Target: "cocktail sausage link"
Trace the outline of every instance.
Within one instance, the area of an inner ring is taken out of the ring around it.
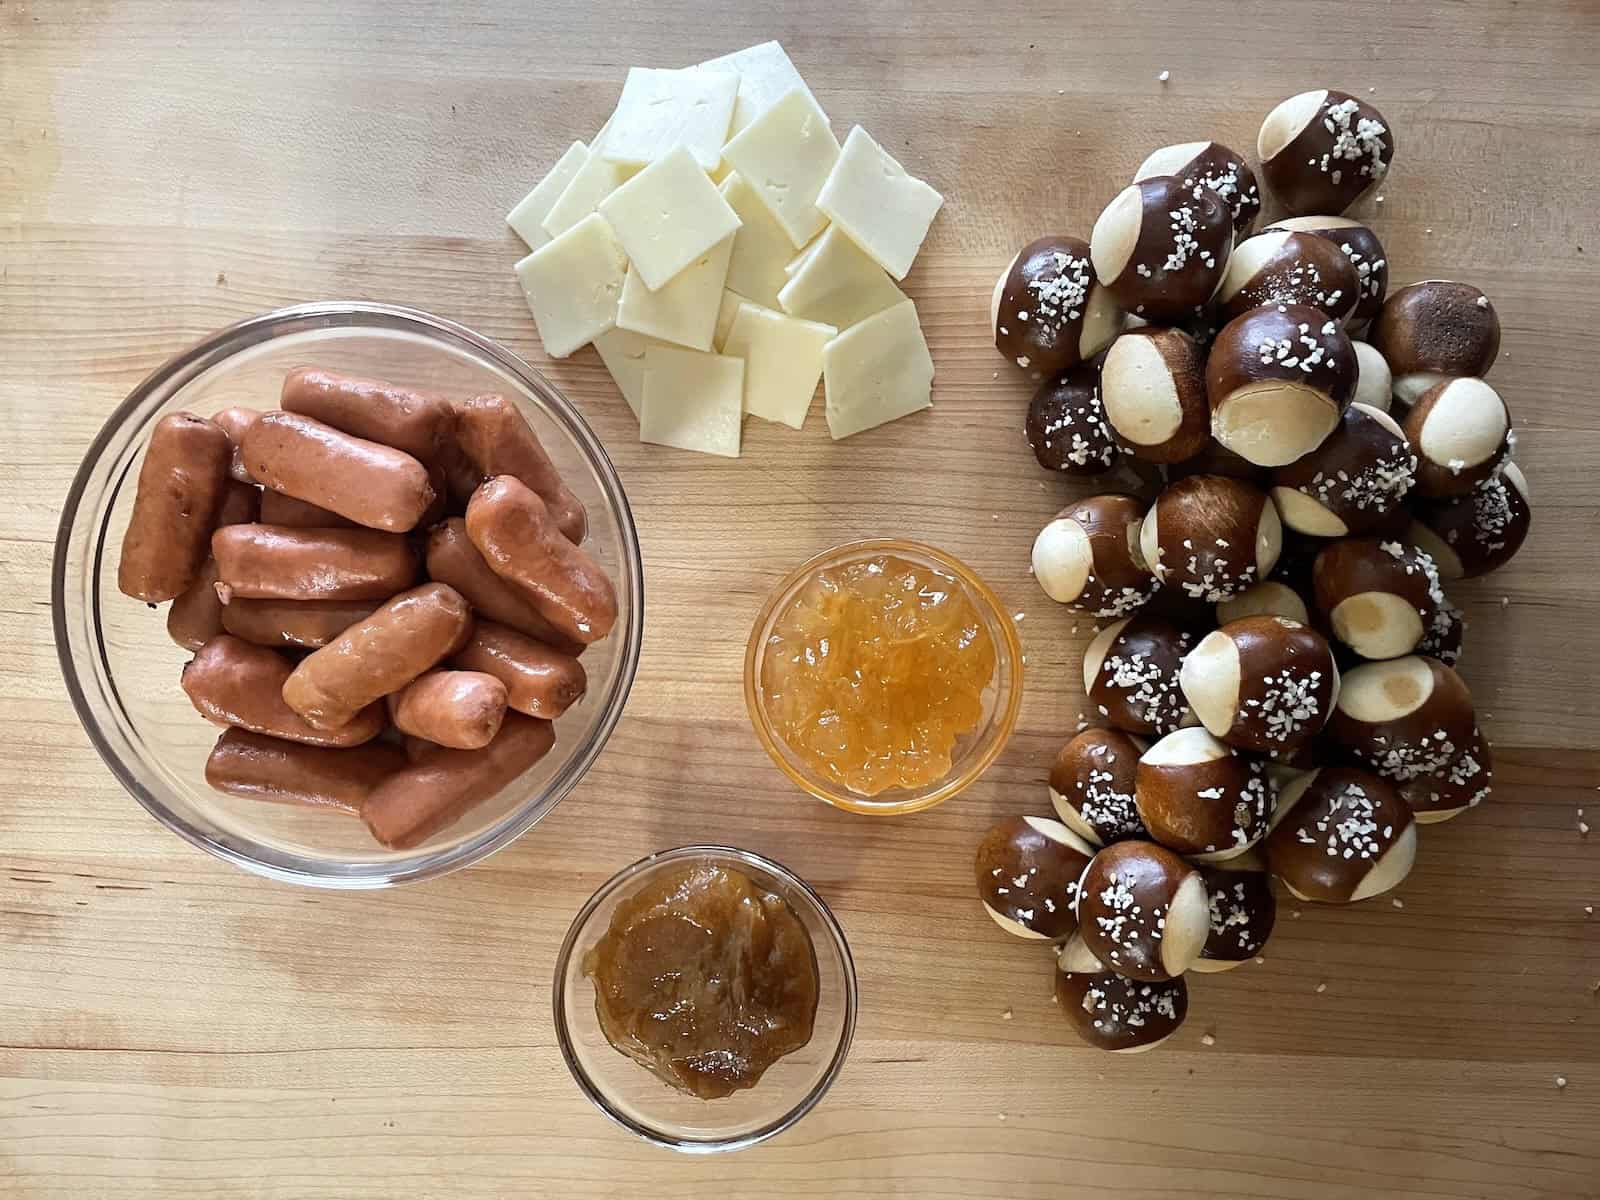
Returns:
[[[290,600],[383,600],[413,585],[417,577],[417,554],[404,536],[364,529],[293,528],[259,523],[220,528],[211,538],[211,550],[218,563],[219,592],[225,603],[236,597]]]
[[[541,760],[554,745],[554,731],[551,723],[512,712],[507,715],[497,736],[481,750],[456,750],[439,747],[417,747],[409,765],[389,777],[371,793],[362,807],[362,816],[373,836],[387,848],[402,849],[413,847],[460,818],[473,807],[493,797]]]
[[[562,634],[582,643],[591,643],[608,635],[617,619],[617,601],[611,581],[589,555],[562,536],[542,499],[516,478],[502,475],[483,483],[468,504],[466,524],[471,541],[496,573],[517,587]]]
[[[562,534],[574,544],[581,544],[587,533],[587,517],[582,503],[568,487],[524,417],[509,400],[500,395],[484,395],[456,403],[456,437],[463,452],[484,480],[499,475],[514,476],[543,499]]]
[[[231,450],[227,435],[215,423],[185,411],[167,415],[155,427],[140,471],[134,503],[118,563],[118,586],[124,594],[153,604],[175,598],[195,581],[209,552],[209,541],[225,494]]]
[[[306,415],[277,411],[265,413],[244,435],[244,458],[248,472],[267,487],[334,512],[364,527],[392,532],[404,532],[414,528],[437,498],[425,467],[417,458],[387,445],[353,436]]]
[[[338,728],[364,707],[400,689],[461,647],[471,633],[471,610],[460,594],[443,584],[429,583],[397,595],[301,662],[284,683],[281,694],[288,706],[317,728]]]

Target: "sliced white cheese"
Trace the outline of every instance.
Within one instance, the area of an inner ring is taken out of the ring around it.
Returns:
[[[912,176],[858,125],[851,129],[840,155],[816,199],[818,209],[896,280],[904,280],[944,199],[928,184]]]
[[[792,277],[794,273],[808,261],[811,256],[818,248],[827,231],[826,227],[822,231],[789,259],[785,266],[785,273],[787,277]]]
[[[697,70],[737,72],[740,81],[729,134],[729,138],[740,132],[791,91],[799,89],[815,101],[799,72],[777,41],[769,41],[698,64]]]
[[[795,249],[801,247],[827,223],[814,203],[841,150],[824,113],[806,89],[792,90],[726,144],[722,155],[756,191],[785,231]]]
[[[636,418],[641,410],[645,353],[652,347],[667,345],[648,336],[620,328],[609,331],[595,338],[593,343],[607,370]]]
[[[822,349],[838,332],[833,326],[803,321],[748,302],[740,304],[723,348],[723,353],[745,359],[744,406],[748,414],[799,429],[804,425],[823,368]]]
[[[788,280],[785,267],[795,252],[786,233],[754,190],[741,176],[734,172],[726,177],[720,187],[721,194],[743,223],[735,236],[726,287],[767,307],[776,309],[778,292]]]
[[[713,338],[714,349],[719,353],[723,350],[727,336],[737,315],[740,305],[746,302],[746,298],[730,290],[724,290],[722,297]]]
[[[931,388],[934,366],[912,302],[908,300],[862,321],[827,343],[823,350],[826,418],[832,438],[840,439],[931,406]]]
[[[591,148],[588,157],[573,176],[542,221],[542,228],[551,237],[557,237],[597,210],[600,203],[636,172],[637,168],[607,161]]]
[[[907,299],[887,274],[835,226],[826,229],[778,295],[780,306],[790,315],[835,326],[842,331]]]
[[[603,218],[593,214],[518,262],[515,269],[547,354],[555,358],[564,358],[615,326],[628,262],[610,227]]]
[[[665,154],[599,202],[598,211],[611,225],[646,287],[657,290],[739,229],[740,221],[691,154],[680,145]]]
[[[622,293],[617,324],[621,328],[702,351],[711,351],[734,239],[729,236],[655,292],[645,287],[636,269],[630,266]]]
[[[543,222],[561,195],[589,157],[589,150],[582,141],[575,141],[566,151],[541,181],[507,214],[506,223],[532,249],[537,249],[551,239],[543,227]]]
[[[740,79],[736,72],[694,68],[677,70],[631,67],[601,152],[608,161],[642,167],[659,159],[675,146],[683,145],[705,171],[718,167],[722,146],[727,138]]]
[[[640,441],[729,457],[738,457],[741,437],[744,363],[741,359],[666,346],[651,346],[645,354],[640,421]]]

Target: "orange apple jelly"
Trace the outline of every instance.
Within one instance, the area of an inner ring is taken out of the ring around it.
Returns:
[[[920,788],[950,773],[956,739],[977,729],[983,719],[983,695],[996,673],[996,647],[975,606],[954,578],[931,567],[888,554],[819,569],[777,615],[768,638],[761,679],[767,714],[775,733],[812,771],[858,795],[872,796],[893,787]]]

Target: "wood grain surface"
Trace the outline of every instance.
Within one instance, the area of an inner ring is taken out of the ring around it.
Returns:
[[[1600,1196],[1600,918],[1600,836],[1580,837],[1578,808],[1599,828],[1600,423],[1592,333],[1600,322],[1600,9],[1591,2],[1314,3],[734,2],[593,3],[19,3],[0,1],[0,828],[0,1195],[24,1197],[1008,1197],[1506,1198]],[[1082,233],[1151,147],[1211,135],[1243,150],[1273,102],[1324,84],[1371,96],[1397,128],[1399,151],[1381,203],[1362,206],[1386,243],[1396,282],[1441,275],[1472,280],[1494,296],[1506,333],[1493,380],[1514,407],[1537,510],[1529,545],[1505,573],[1458,589],[1472,624],[1465,670],[1501,764],[1495,800],[1458,822],[1425,830],[1418,867],[1398,897],[1346,910],[1288,903],[1262,964],[1194,981],[1189,1024],[1156,1054],[1111,1058],[1079,1046],[1051,1001],[1048,953],[1003,938],[974,902],[970,858],[980,831],[1003,814],[1047,812],[1046,766],[1082,708],[1077,662],[1093,627],[1049,603],[1027,576],[1032,534],[1074,492],[1036,468],[1019,434],[1028,388],[988,345],[985,303],[993,276],[1020,242],[1047,231]],[[56,668],[47,572],[60,504],[81,454],[116,401],[163,358],[225,322],[299,300],[355,297],[406,303],[461,321],[547,368],[603,436],[630,493],[644,549],[649,603],[642,669],[625,719],[585,784],[530,835],[475,869],[384,894],[323,895],[253,879],[164,832],[115,783],[80,731]],[[681,65],[775,36],[783,41],[841,130],[858,121],[949,198],[907,287],[919,304],[938,368],[935,410],[835,445],[816,411],[802,432],[751,422],[743,460],[724,462],[646,446],[592,351],[546,364],[510,269],[521,250],[501,218],[568,142],[600,126],[630,64]],[[712,1160],[689,1160],[631,1141],[587,1105],[560,1062],[549,1019],[551,965],[570,917],[598,883],[639,854],[709,838],[772,854],[815,883],[842,921],[856,954],[863,1005],[851,1061],[820,1109],[772,1144]],[[942,809],[893,823],[848,816],[799,796],[762,754],[742,712],[741,649],[759,603],[783,569],[835,541],[882,533],[926,538],[968,559],[1022,616],[1028,685],[1019,734],[984,780]]]

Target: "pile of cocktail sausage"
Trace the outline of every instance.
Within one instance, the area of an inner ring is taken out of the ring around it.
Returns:
[[[286,375],[278,409],[229,408],[209,418],[177,411],[156,424],[144,460],[117,570],[120,591],[153,605],[169,601],[168,632],[195,656],[183,669],[182,686],[198,712],[224,729],[205,767],[208,785],[227,794],[357,813],[380,844],[395,849],[416,846],[510,784],[552,750],[555,720],[586,692],[582,650],[610,633],[619,613],[613,583],[584,547],[587,515],[520,411],[502,395],[458,399],[305,366]]]

